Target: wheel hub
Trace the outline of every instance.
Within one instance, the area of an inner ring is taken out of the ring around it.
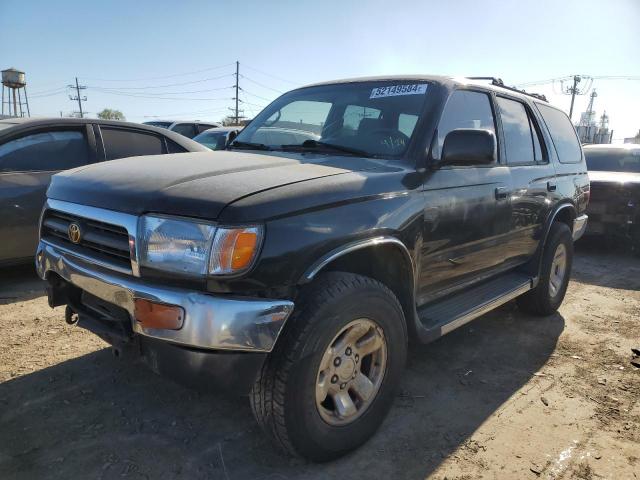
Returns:
[[[552,298],[555,298],[559,293],[562,288],[567,270],[567,251],[564,244],[560,243],[557,247],[552,262],[549,281],[549,293]]]
[[[354,360],[350,358],[343,358],[341,363],[339,367],[336,368],[336,373],[341,381],[347,381],[351,380],[356,372],[356,364]]]
[[[351,322],[340,331],[328,346],[321,360],[318,372],[316,388],[316,405],[323,420],[332,425],[344,425],[353,421],[367,409],[375,397],[380,387],[386,369],[387,353],[386,340],[382,329],[370,319],[359,319]]]

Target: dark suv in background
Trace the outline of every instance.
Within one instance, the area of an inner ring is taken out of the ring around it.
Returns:
[[[266,433],[285,451],[320,461],[340,456],[365,442],[378,428],[394,400],[405,363],[408,339],[428,343],[516,297],[521,309],[540,316],[554,313],[564,298],[572,267],[573,241],[585,231],[589,181],[580,144],[568,116],[539,97],[504,87],[501,83],[431,76],[393,76],[335,81],[296,89],[279,97],[242,130],[226,151],[198,154],[110,162],[57,175],[48,192],[36,262],[40,276],[47,280],[50,306],[67,305],[66,320],[93,331],[119,349],[142,357],[153,370],[201,387],[222,387],[250,393],[253,414]]]
[[[187,152],[208,151],[205,147],[178,134],[165,130],[133,123],[92,119],[54,118],[7,118],[0,121],[0,266],[32,260],[38,241],[38,219],[44,203],[51,176],[59,171],[108,160],[134,156]]]

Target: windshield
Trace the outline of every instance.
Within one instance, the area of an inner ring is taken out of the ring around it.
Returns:
[[[598,150],[584,149],[588,170],[597,171],[629,172],[640,173],[640,148],[635,149],[621,150]]]
[[[373,81],[309,87],[290,92],[279,98],[261,112],[238,136],[232,146],[240,148],[260,147],[277,150],[298,150],[328,151],[376,157],[398,157],[405,153],[423,107],[428,89],[427,82]]]
[[[197,142],[213,150],[217,150],[224,149],[226,145],[226,140],[227,132],[204,132],[192,138]]]

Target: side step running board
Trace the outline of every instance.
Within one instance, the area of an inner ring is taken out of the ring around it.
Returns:
[[[508,273],[473,287],[421,308],[418,312],[419,319],[424,331],[419,334],[423,341],[430,341],[440,337],[530,290],[535,284],[534,279],[524,274],[516,273]]]

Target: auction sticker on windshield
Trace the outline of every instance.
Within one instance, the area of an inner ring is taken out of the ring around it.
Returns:
[[[370,99],[383,97],[407,95],[424,94],[426,93],[428,84],[409,84],[386,86],[374,88],[371,93]]]

